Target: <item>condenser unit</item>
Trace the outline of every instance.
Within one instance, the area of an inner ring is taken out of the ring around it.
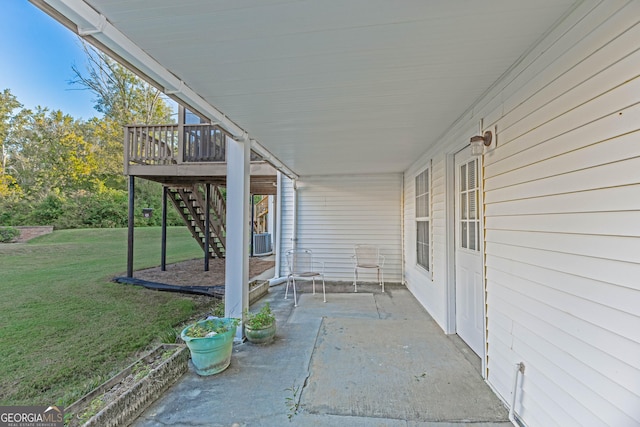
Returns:
[[[253,252],[254,256],[260,256],[267,255],[271,254],[273,250],[272,251],[271,234],[269,233],[260,233],[258,234],[254,234],[253,239]]]

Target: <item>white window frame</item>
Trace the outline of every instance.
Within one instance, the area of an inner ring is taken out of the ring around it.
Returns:
[[[431,197],[432,193],[431,176],[431,166],[429,161],[429,165],[416,175],[414,180],[415,190],[415,225],[416,249],[416,265],[421,268],[432,274],[432,249],[433,243],[432,238]],[[419,238],[426,230],[426,239]],[[419,230],[422,225],[423,229]]]

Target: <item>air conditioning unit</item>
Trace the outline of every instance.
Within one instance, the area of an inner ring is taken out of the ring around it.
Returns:
[[[262,256],[271,254],[273,252],[272,248],[271,239],[271,233],[260,233],[258,234],[254,234],[253,239],[253,252],[254,256]]]

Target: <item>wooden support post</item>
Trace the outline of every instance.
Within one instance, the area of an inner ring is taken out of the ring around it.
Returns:
[[[167,209],[168,187],[163,185],[162,202],[162,226],[161,249],[161,271],[166,271],[166,255],[167,233]]]
[[[209,271],[209,263],[210,253],[209,255],[211,229],[210,218],[211,192],[211,184],[206,182],[205,187],[205,205],[206,203],[205,212],[206,217],[205,220],[205,250],[204,271]]]
[[[124,174],[127,175],[129,174],[129,162],[130,158],[131,146],[132,142],[130,136],[131,132],[129,127],[125,127],[124,130]]]
[[[251,210],[250,214],[251,216],[250,241],[250,256],[252,257],[255,255],[254,240],[256,216],[255,209],[254,195],[250,193],[251,204],[250,202]]]
[[[184,133],[185,117],[186,113],[185,108],[179,105],[178,122],[178,143],[177,164],[184,164],[184,152],[185,148]]]
[[[135,180],[135,176],[129,175],[129,192],[128,215],[128,239],[127,262],[127,277],[132,278],[133,276],[133,268],[134,234],[134,202]]]

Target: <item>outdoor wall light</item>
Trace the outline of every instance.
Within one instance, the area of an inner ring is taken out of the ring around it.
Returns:
[[[485,145],[487,147],[491,146],[492,139],[492,131],[485,131],[483,135],[478,135],[471,137],[470,141],[471,151],[471,155],[476,156],[480,156],[483,154]]]

